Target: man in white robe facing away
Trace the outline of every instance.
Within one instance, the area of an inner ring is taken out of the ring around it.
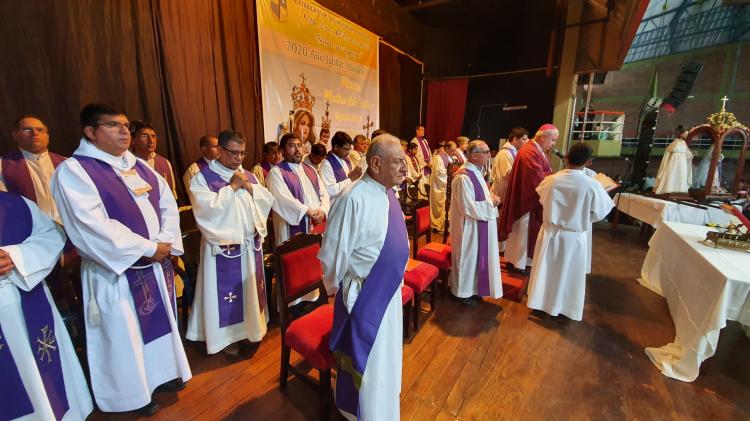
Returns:
[[[87,383],[64,323],[53,301],[45,280],[54,267],[63,249],[65,237],[60,228],[31,201],[17,194],[0,192],[0,365],[2,372],[0,419],[59,420],[83,420],[92,412],[93,406]]]
[[[270,192],[258,182],[254,175],[241,166],[245,156],[246,140],[239,131],[225,130],[219,134],[220,155],[192,179],[189,187],[195,219],[202,234],[200,267],[198,273],[195,296],[185,338],[195,341],[205,341],[208,354],[213,354],[222,351],[233,358],[241,352],[246,358],[253,349],[250,342],[260,342],[267,330],[268,314],[263,264],[262,244],[267,232],[266,224],[274,199]]]
[[[448,173],[449,166],[454,162],[452,156],[456,149],[456,144],[452,141],[448,141],[445,146],[433,155],[431,163],[432,170],[429,176],[430,189],[429,194],[431,225],[434,230],[443,231],[445,227],[446,211],[445,207],[446,201]]]
[[[654,190],[655,194],[663,194],[675,192],[682,192],[687,193],[693,182],[692,166],[693,155],[686,142],[688,131],[683,128],[683,126],[677,126],[676,131],[678,137],[674,139],[666,149],[659,167],[655,181]]]
[[[469,143],[467,150],[467,163],[456,172],[451,185],[452,197],[449,211],[451,243],[453,247],[452,256],[452,270],[450,276],[450,286],[452,294],[462,303],[471,307],[477,307],[478,303],[472,297],[488,297],[501,298],[502,290],[497,233],[498,204],[500,199],[491,193],[483,178],[482,169],[490,158],[489,148],[485,142],[476,140]]]
[[[331,349],[339,364],[335,393],[337,406],[347,419],[392,421],[400,419],[400,404],[399,397],[401,385],[403,322],[402,318],[401,287],[409,251],[408,237],[403,215],[393,187],[402,183],[407,173],[403,151],[397,138],[385,133],[375,138],[367,154],[368,170],[362,178],[346,188],[334,204],[330,214],[329,232],[337,235],[325,235],[319,256],[323,267],[325,287],[330,291],[337,290],[334,307],[334,324],[330,339]]]
[[[584,173],[583,168],[592,155],[592,147],[580,141],[571,147],[566,157],[567,168],[545,178],[536,189],[543,207],[543,224],[538,236],[535,248],[535,264],[532,268],[528,290],[528,307],[535,310],[540,310],[554,316],[561,314],[573,320],[581,321],[585,298],[586,269],[587,258],[591,253],[587,235],[592,223],[603,219],[614,206],[613,201],[599,182]]]
[[[183,254],[177,206],[171,189],[160,175],[128,151],[130,138],[128,118],[119,107],[110,103],[86,105],[80,114],[84,136],[73,156],[59,166],[52,179],[52,192],[68,235],[82,257],[81,275],[86,326],[87,353],[93,392],[98,407],[104,412],[120,412],[138,410],[141,415],[152,416],[160,407],[151,399],[154,391],[178,391],[192,376],[178,330],[175,311],[174,274],[170,256]]]
[[[280,245],[298,232],[309,233],[312,226],[323,223],[330,207],[328,193],[317,171],[312,167],[302,162],[301,141],[292,134],[285,134],[280,141],[280,146],[284,160],[272,168],[268,177],[268,187],[275,199],[273,207],[273,222],[275,234],[276,245]]]
[[[217,137],[210,135],[204,135],[199,141],[201,156],[200,158],[191,164],[183,175],[183,182],[185,187],[189,192],[190,180],[204,168],[209,162],[218,158],[219,156],[219,149]]]
[[[363,171],[361,166],[354,166],[349,158],[353,146],[353,142],[350,136],[346,133],[342,131],[338,131],[333,136],[331,140],[332,149],[320,165],[319,172],[328,192],[331,202],[333,202],[346,187],[362,176]]]

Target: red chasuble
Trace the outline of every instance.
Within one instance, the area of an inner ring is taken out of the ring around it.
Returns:
[[[498,227],[498,241],[506,240],[514,222],[521,218],[524,214],[529,213],[528,242],[528,256],[532,258],[538,233],[543,221],[543,211],[536,188],[546,176],[552,173],[549,161],[533,140],[526,143],[519,151],[516,158],[509,178],[507,191],[503,203],[501,215]]]

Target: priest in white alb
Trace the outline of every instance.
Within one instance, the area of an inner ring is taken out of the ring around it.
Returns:
[[[17,194],[0,192],[0,369],[3,377],[0,386],[0,420],[83,420],[92,412],[93,406],[87,383],[64,323],[55,305],[45,280],[54,267],[63,249],[65,237],[60,228],[31,201]]]
[[[310,233],[314,226],[322,224],[330,207],[328,193],[316,170],[309,165],[302,163],[302,143],[294,134],[286,134],[281,138],[279,146],[284,159],[270,170],[267,179],[268,187],[276,200],[273,206],[273,223],[275,234],[276,245],[283,243],[297,233]]]
[[[614,206],[612,199],[600,183],[584,173],[583,169],[593,153],[591,147],[581,141],[571,147],[566,157],[567,168],[545,178],[536,189],[543,207],[543,224],[538,237],[534,254],[535,263],[531,270],[527,304],[529,308],[542,311],[552,316],[564,315],[570,319],[581,321],[584,306],[587,265],[591,250],[586,232],[591,229],[591,224],[604,218]]]
[[[337,131],[333,136],[331,140],[331,149],[324,160],[320,164],[319,172],[328,192],[331,202],[334,202],[344,189],[363,175],[363,166],[354,166],[349,158],[351,155],[353,144],[351,137],[345,132],[341,131]]]
[[[467,162],[456,173],[451,184],[452,196],[449,212],[451,242],[452,246],[450,282],[451,293],[467,306],[474,307],[479,305],[473,298],[491,297],[496,298],[502,297],[502,290],[497,233],[498,204],[500,199],[491,193],[482,175],[482,169],[490,158],[489,148],[485,142],[476,140],[469,143],[467,150]]]
[[[655,194],[663,194],[677,192],[682,192],[687,193],[693,182],[692,166],[693,155],[686,142],[688,131],[683,128],[683,126],[677,126],[676,131],[678,137],[674,139],[666,149],[659,167],[655,181],[654,190]]]
[[[170,257],[183,253],[177,206],[170,187],[164,179],[148,165],[128,151],[130,140],[130,125],[124,111],[110,102],[86,105],[80,113],[84,136],[73,156],[59,166],[52,179],[52,191],[67,233],[82,257],[81,274],[86,332],[86,345],[93,392],[98,408],[106,412],[121,412],[138,410],[139,415],[149,416],[158,411],[159,406],[152,398],[152,392],[174,392],[183,388],[191,373],[177,326],[174,289],[174,272]]]
[[[218,138],[211,135],[206,135],[200,138],[199,143],[201,153],[201,157],[191,164],[183,175],[183,184],[187,190],[189,190],[190,180],[204,168],[209,162],[218,158],[219,154]]]
[[[452,141],[448,141],[445,146],[433,155],[431,163],[432,170],[429,175],[429,180],[430,188],[429,192],[430,214],[431,225],[434,230],[443,231],[445,227],[446,213],[446,201],[448,174],[449,168],[453,161],[453,155],[456,149],[456,144]]]
[[[409,255],[409,243],[403,214],[393,187],[401,184],[406,176],[404,154],[398,139],[385,133],[375,138],[366,156],[368,166],[366,174],[343,192],[334,204],[330,214],[328,234],[324,236],[319,258],[323,266],[325,287],[330,291],[337,290],[334,305],[334,320],[330,338],[330,348],[337,360],[338,366],[335,392],[336,404],[342,414],[349,420],[376,420],[391,421],[400,419],[400,401],[403,327],[401,289],[404,272]]]
[[[192,179],[189,187],[194,216],[203,238],[201,244],[201,260],[196,285],[196,291],[186,334],[187,339],[195,341],[205,341],[208,354],[213,354],[221,351],[230,356],[248,356],[253,349],[250,342],[259,342],[267,332],[268,312],[266,298],[266,285],[264,276],[262,244],[267,233],[266,224],[274,199],[270,192],[260,184],[254,175],[242,167],[247,141],[239,131],[226,130],[221,132],[218,139],[220,152],[218,159],[212,161]]]

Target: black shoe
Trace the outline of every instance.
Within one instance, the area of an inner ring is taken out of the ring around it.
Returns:
[[[154,393],[158,393],[165,392],[172,393],[177,392],[185,388],[185,384],[182,380],[178,378],[163,384],[159,386],[155,389]]]
[[[145,406],[141,408],[136,410],[136,414],[142,417],[150,417],[155,415],[160,409],[159,404],[154,401],[152,401]]]
[[[531,315],[543,320],[544,320],[550,317],[546,312],[536,309],[532,309],[530,313]]]
[[[239,348],[239,356],[245,359],[249,359],[256,353],[260,346],[260,342],[252,342],[246,339],[238,342]]]
[[[478,303],[474,300],[470,298],[458,298],[458,301],[462,304],[469,307],[474,308],[478,308]]]
[[[228,357],[235,358],[239,356],[240,349],[238,343],[233,343],[225,347],[221,352],[221,353]]]

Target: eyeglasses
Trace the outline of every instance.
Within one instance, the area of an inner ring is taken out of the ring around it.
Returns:
[[[27,135],[32,135],[36,133],[46,133],[48,132],[48,128],[44,127],[22,127],[18,129],[24,134]]]
[[[124,123],[112,120],[113,121],[109,121],[92,124],[93,127],[99,126],[103,126],[108,129],[115,129],[120,130],[125,127],[128,131],[132,132],[134,128],[132,123],[128,122]]]
[[[234,151],[219,145],[220,147],[229,153],[232,157],[236,159],[240,159],[244,158],[247,154],[245,151]]]

